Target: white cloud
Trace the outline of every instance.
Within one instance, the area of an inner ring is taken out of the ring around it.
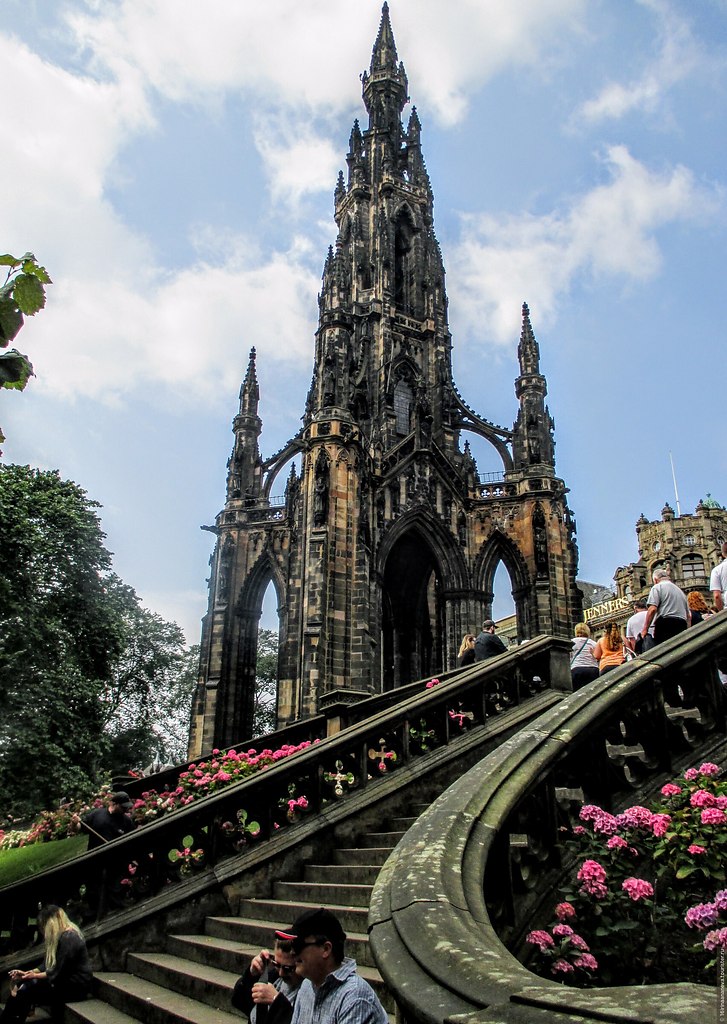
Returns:
[[[315,134],[309,126],[302,128],[293,121],[281,118],[259,117],[256,124],[254,140],[268,177],[271,198],[274,204],[284,206],[293,213],[297,211],[301,200],[304,196],[329,189],[332,194],[342,162],[341,144],[335,146],[331,140]]]
[[[701,52],[692,34],[688,21],[665,0],[638,0],[654,13],[658,51],[652,60],[646,60],[643,72],[639,77],[625,84],[614,81],[607,84],[596,97],[584,103],[575,116],[589,122],[620,118],[635,110],[651,113],[658,109],[670,89],[686,78],[705,63],[706,55]]]
[[[661,266],[661,255],[656,235],[659,228],[674,221],[700,219],[715,208],[717,198],[699,187],[688,169],[680,166],[665,172],[652,171],[631,156],[624,146],[609,147],[603,158],[611,180],[576,198],[566,210],[539,217],[530,214],[507,218],[468,215],[462,219],[462,239],[448,258],[449,288],[460,331],[468,338],[508,345],[517,339],[520,304],[527,299],[541,323],[552,321],[560,303],[576,280],[588,274],[593,279],[608,275],[637,280],[653,277]]]

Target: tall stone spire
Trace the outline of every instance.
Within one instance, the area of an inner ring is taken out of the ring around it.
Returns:
[[[228,502],[240,499],[253,500],[259,495],[261,462],[258,441],[262,428],[262,421],[258,415],[259,397],[259,387],[256,372],[256,351],[253,346],[250,353],[247,369],[240,389],[239,400],[239,411],[232,424],[235,440],[232,453],[228,462],[227,495]]]
[[[522,325],[518,353],[520,374],[515,383],[515,391],[520,403],[520,409],[513,433],[513,466],[516,471],[540,474],[554,470],[554,423],[544,402],[547,391],[547,381],[540,371],[540,356],[538,344],[531,325],[528,303],[522,303]]]

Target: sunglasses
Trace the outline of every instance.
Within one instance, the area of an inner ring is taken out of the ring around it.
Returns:
[[[321,946],[330,940],[324,938],[307,941],[295,941],[293,944],[293,952],[297,954],[301,952],[304,948],[312,946]]]
[[[272,965],[275,969],[281,973],[285,973],[286,974],[295,972],[296,968],[295,964],[291,965],[283,964],[274,961]]]

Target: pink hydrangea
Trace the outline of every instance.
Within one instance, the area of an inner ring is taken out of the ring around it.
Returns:
[[[627,841],[620,836],[614,835],[609,838],[606,845],[608,849],[621,849],[628,846]]]
[[[727,949],[727,927],[716,930],[710,931],[705,937],[703,941],[703,945],[706,950],[713,952],[718,949]]]
[[[584,953],[574,961],[574,966],[588,970],[598,970],[598,965],[597,961],[593,955],[589,953]]]
[[[632,877],[624,880],[622,887],[633,901],[638,901],[642,899],[652,897],[654,894],[653,886],[647,881]]]
[[[710,807],[715,805],[715,798],[713,794],[703,789],[699,789],[692,794],[690,800],[690,805],[693,807]]]
[[[682,788],[674,783],[668,783],[663,786],[661,790],[661,794],[666,797],[670,797],[678,795],[682,793]]]
[[[551,933],[558,938],[570,936],[574,935],[574,931],[568,924],[561,923],[554,926]]]
[[[547,931],[541,930],[533,930],[526,937],[526,942],[533,944],[538,946],[542,953],[550,949],[554,948],[555,943],[552,937]]]
[[[672,820],[670,815],[663,813],[655,813],[652,818],[652,828],[654,836],[661,837],[665,835]]]
[[[720,767],[714,763],[706,762],[699,767],[698,771],[700,775],[710,777],[719,775],[721,771]]]
[[[713,902],[717,909],[723,912],[727,912],[727,889],[724,889],[717,892],[714,898]]]
[[[727,820],[727,814],[719,808],[715,807],[707,807],[701,811],[701,823],[707,825],[717,825],[725,823]]]
[[[700,855],[706,853],[706,848],[697,844],[693,844],[688,847],[687,852],[693,855]]]
[[[551,969],[552,973],[561,973],[565,974],[572,973],[574,969],[573,965],[561,958],[554,962]]]
[[[426,683],[426,687],[425,688],[429,689],[439,685],[440,681],[438,678],[434,678]]]
[[[580,836],[585,835],[587,830],[581,825],[575,825],[572,830],[574,835]]]
[[[620,826],[635,827],[639,827],[648,829],[652,829],[653,813],[647,808],[639,805],[635,805],[626,809],[626,810],[617,816],[617,821]]]
[[[559,921],[566,921],[575,918],[576,912],[572,904],[568,902],[560,902],[555,908],[555,914]]]
[[[585,940],[579,935],[575,933],[571,935],[569,940],[572,947],[582,952],[589,952],[589,947]]]
[[[713,903],[707,903],[694,905],[688,909],[685,916],[685,922],[688,927],[703,930],[713,927],[718,922],[719,916],[719,908]]]
[[[605,884],[606,874],[605,869],[597,862],[593,860],[586,860],[579,871],[577,877],[583,883],[581,887],[581,892],[592,896],[596,899],[602,899],[606,897],[608,890]]]

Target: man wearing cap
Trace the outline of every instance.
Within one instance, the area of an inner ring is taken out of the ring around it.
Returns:
[[[357,963],[344,955],[345,933],[338,919],[328,910],[322,908],[307,911],[294,922],[289,933],[276,933],[278,937],[291,939],[298,972],[304,979],[294,1006],[292,1024],[387,1024],[387,1015],[369,984],[357,974]]]
[[[477,637],[475,643],[475,661],[478,662],[495,656],[505,652],[507,649],[502,640],[495,634],[495,622],[491,619],[487,619],[483,624],[482,631]]]
[[[89,834],[88,851],[92,850],[132,831],[136,827],[128,812],[132,809],[133,805],[127,793],[120,791],[109,795],[108,808],[100,807],[86,814],[82,820],[82,825]]]
[[[292,951],[292,941],[288,938],[281,938],[277,932],[272,957],[269,950],[263,949],[252,960],[248,968],[236,984],[231,998],[232,1006],[248,1014],[250,1024],[290,1024],[298,991],[303,979],[297,972],[296,958]]]

